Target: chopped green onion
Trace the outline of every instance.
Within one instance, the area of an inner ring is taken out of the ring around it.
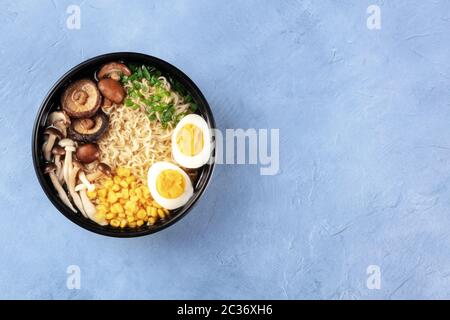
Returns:
[[[141,83],[137,81],[133,81],[133,85],[134,89],[139,90],[140,90],[142,86]]]
[[[143,101],[147,106],[151,106],[153,102],[152,101],[151,99],[143,99]]]
[[[149,72],[145,65],[142,66],[142,71],[143,75],[146,80],[150,80],[150,76],[151,77]]]
[[[198,105],[195,103],[191,103],[190,106],[191,111],[194,112],[198,109]]]
[[[149,80],[151,84],[151,85],[155,86],[158,80],[157,79],[155,76],[151,76],[150,80]]]
[[[157,104],[153,107],[153,111],[154,110],[158,112],[163,112],[165,110],[165,106],[161,104]]]
[[[168,122],[172,120],[173,112],[173,108],[169,108],[171,107],[167,108],[164,112],[162,116],[162,121],[164,122]]]
[[[131,81],[135,81],[138,77],[136,73],[133,73],[129,78],[128,76],[128,80]]]
[[[139,98],[138,93],[136,91],[132,91],[127,94],[132,98],[136,99]]]
[[[177,113],[175,107],[172,103],[167,103],[163,101],[170,101],[171,91],[166,90],[163,86],[163,82],[159,79],[161,72],[153,67],[144,65],[139,66],[133,65],[128,65],[132,71],[132,75],[128,77],[121,75],[121,82],[127,86],[127,96],[123,104],[135,110],[142,108],[147,117],[150,121],[159,121],[164,128],[175,125],[188,113],[197,111],[198,106],[194,102],[193,98],[184,88],[179,82],[171,78],[167,78],[171,85],[173,90],[184,97],[184,101],[189,104],[189,111]],[[155,91],[149,95],[150,90]]]
[[[143,77],[143,72],[141,68],[140,67],[137,71],[137,77],[140,79],[144,78]]]
[[[137,71],[138,67],[137,65],[133,64],[129,64],[128,66],[132,73],[135,73]]]
[[[125,100],[125,104],[128,108],[129,107],[133,105],[133,101],[129,98],[126,98]]]

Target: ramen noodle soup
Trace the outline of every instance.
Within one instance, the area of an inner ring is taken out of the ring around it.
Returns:
[[[205,119],[196,113],[197,105],[191,96],[176,82],[167,78],[152,66],[135,66],[118,61],[103,65],[91,78],[80,79],[70,84],[62,94],[60,108],[49,115],[42,152],[46,162],[45,173],[49,175],[56,192],[64,204],[74,212],[101,225],[117,228],[134,228],[154,225],[169,217],[172,211],[185,205],[193,195],[195,182],[198,172],[209,160],[211,151],[211,133]]]

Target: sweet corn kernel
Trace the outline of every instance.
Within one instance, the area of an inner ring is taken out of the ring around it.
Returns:
[[[155,224],[156,220],[156,218],[152,217],[151,216],[148,220],[148,224],[151,225]]]
[[[105,189],[99,189],[97,192],[98,197],[101,198],[106,198],[107,192],[107,190]]]
[[[126,221],[128,220],[123,219],[122,221],[121,219],[120,226],[121,228],[125,228],[128,222]]]
[[[114,218],[115,218],[116,214],[112,213],[108,213],[107,215],[106,213],[106,219],[110,220]]]
[[[124,188],[128,188],[128,183],[124,180],[123,180],[120,182],[120,186]]]
[[[113,181],[109,179],[105,181],[104,186],[107,190],[108,189],[112,187],[114,183],[113,182]]]
[[[131,183],[136,181],[135,177],[134,176],[130,176],[126,178],[126,182],[129,184],[131,184]]]
[[[129,190],[127,189],[122,189],[122,198],[124,199],[128,199],[129,197]]]
[[[157,208],[162,208],[156,201],[152,201],[153,206],[155,206]]]
[[[135,221],[134,217],[132,216],[128,216],[127,219],[128,223],[129,221],[130,223]]]
[[[114,227],[119,227],[121,223],[119,220],[115,219],[114,219],[110,221],[110,225]]]
[[[118,217],[123,219],[126,218],[126,214],[124,213],[120,213],[119,212]]]
[[[142,226],[144,223],[144,221],[142,220],[138,220],[136,223],[137,226]]]
[[[137,214],[137,217],[140,219],[144,219],[146,216],[146,211],[142,209],[140,209]]]
[[[126,168],[118,168],[116,172],[118,176],[123,177],[127,177],[131,175],[131,173],[130,169]]]
[[[139,201],[139,197],[135,196],[131,196],[133,197],[130,197],[130,201],[134,202],[135,203]]]
[[[95,215],[96,222],[97,221],[104,221],[105,217],[105,214],[101,213],[98,213],[98,211]]]
[[[136,188],[135,191],[136,196],[140,198],[142,197],[142,190],[140,188]]]
[[[98,208],[96,208],[98,213],[103,213],[103,214],[107,212],[108,210],[108,209],[105,205],[101,204],[96,207]]]
[[[111,203],[115,203],[118,199],[118,198],[114,191],[109,191],[108,194],[108,202]]]
[[[157,210],[159,217],[163,219],[165,216],[165,214],[163,210],[161,209],[159,209]]]
[[[111,189],[116,192],[121,190],[121,186],[118,184],[114,184]]]
[[[135,228],[136,226],[136,222],[130,222],[132,223],[128,223],[128,226],[131,228]]]
[[[113,179],[113,180],[115,184],[119,184],[121,182],[121,178],[119,176],[115,176]]]
[[[138,208],[135,202],[133,202],[129,200],[129,201],[126,202],[125,206],[125,210],[130,211],[128,212],[133,212],[133,213],[137,211],[138,209]]]
[[[156,218],[157,218],[158,214],[157,212],[157,208],[156,207],[152,207],[151,210],[151,217]]]
[[[116,169],[116,172],[117,176],[122,176],[122,174],[123,168],[120,167]]]
[[[94,191],[88,191],[87,194],[88,198],[91,199],[91,200],[96,198],[97,197],[97,193],[94,189]]]
[[[119,213],[123,213],[124,211],[124,210],[121,204],[120,203],[116,203],[111,206],[111,211],[114,210],[114,212]]]

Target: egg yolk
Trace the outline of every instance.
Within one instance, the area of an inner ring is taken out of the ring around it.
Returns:
[[[158,193],[164,198],[173,199],[177,198],[182,195],[185,189],[185,181],[184,177],[181,173],[176,170],[168,169],[161,172],[158,176],[156,180],[156,185]]]
[[[185,124],[180,130],[177,136],[177,140],[176,141],[179,149],[182,154],[189,156],[194,156],[198,154],[202,151],[204,143],[203,138],[203,134],[201,130],[196,126],[192,124]]]

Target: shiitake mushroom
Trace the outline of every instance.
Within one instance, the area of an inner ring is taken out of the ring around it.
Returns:
[[[61,98],[62,109],[72,118],[88,118],[93,116],[97,112],[101,105],[102,97],[96,85],[92,80],[86,79],[81,79],[69,85],[64,92]]]
[[[69,129],[69,135],[72,139],[80,142],[89,143],[95,142],[100,139],[103,134],[107,131],[109,123],[109,118],[104,112],[100,111],[92,118],[87,118],[77,119],[73,120]]]
[[[103,96],[109,100],[117,104],[123,103],[122,102],[125,96],[125,91],[121,84],[117,81],[111,78],[103,78],[105,79],[101,79],[98,83],[98,88]]]
[[[118,62],[112,62],[102,66],[97,75],[99,79],[106,78],[110,78],[119,82],[121,75],[129,76],[131,75],[131,71],[125,64]]]
[[[81,163],[86,164],[91,163],[95,161],[99,158],[100,154],[99,146],[95,143],[88,143],[78,146],[78,147],[76,151],[76,157]]]

